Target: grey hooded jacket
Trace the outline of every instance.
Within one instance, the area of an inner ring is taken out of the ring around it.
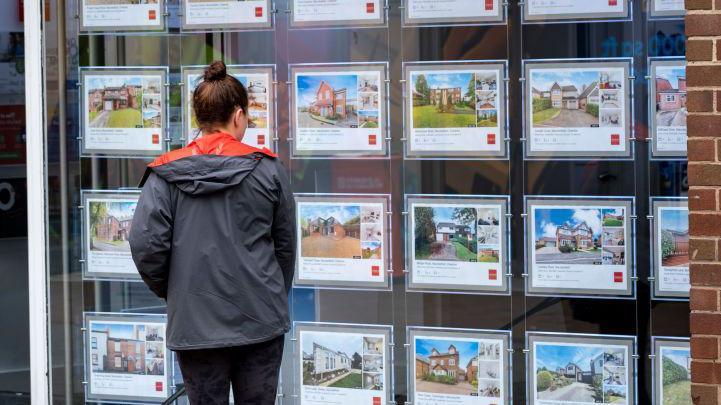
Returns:
[[[174,350],[213,348],[245,345],[269,340],[289,331],[288,294],[292,286],[296,242],[293,199],[284,167],[272,153],[244,145],[228,134],[219,133],[202,137],[185,148],[163,155],[149,166],[131,227],[130,244],[133,259],[143,280],[156,295],[167,300],[167,346]]]

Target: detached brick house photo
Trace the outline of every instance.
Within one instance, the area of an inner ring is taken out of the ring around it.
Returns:
[[[108,76],[95,76],[87,78],[86,84],[88,87],[86,95],[87,99],[87,123],[92,128],[143,128],[143,87],[142,80],[137,77],[114,75]],[[160,99],[158,95],[158,104]]]
[[[97,201],[90,201],[87,208],[89,211],[89,237],[90,249],[94,251],[107,251],[124,252],[129,254],[130,249],[128,240],[132,224],[133,215],[137,202]]]
[[[326,127],[355,128],[359,126],[358,112],[359,108],[358,76],[354,74],[341,74],[324,76],[314,75],[300,75],[296,76],[297,84],[297,96],[296,100],[297,106],[297,127],[302,128],[322,128]],[[372,108],[374,97],[370,94],[364,94],[364,103],[366,108]]]

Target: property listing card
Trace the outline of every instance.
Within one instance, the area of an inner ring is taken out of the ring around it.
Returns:
[[[385,20],[385,16],[384,3],[380,0],[292,0],[291,26],[296,27],[325,26],[347,26],[370,25],[382,25]]]
[[[273,78],[273,68],[268,66],[228,66],[228,72],[242,83],[248,94],[248,114],[249,122],[242,142],[254,147],[274,149],[274,127],[275,123],[274,112],[274,94],[272,86]],[[183,107],[184,111],[184,132],[189,142],[197,138],[200,134],[192,103],[193,93],[202,80],[203,68],[190,67],[183,69],[184,93]]]
[[[413,379],[409,388],[412,403],[421,405],[457,404],[462,405],[501,405],[509,403],[508,348],[509,333],[503,332],[450,329],[420,328],[409,327],[409,334],[412,356],[416,360],[408,362],[409,374]]]
[[[649,12],[651,17],[677,16],[681,16],[685,15],[685,5],[684,0],[650,0],[650,8]]]
[[[651,79],[651,120],[653,143],[652,153],[654,157],[684,157],[687,153],[687,117],[688,113],[686,105],[687,96],[686,87],[685,60],[660,60],[656,59],[650,61]]]
[[[501,22],[504,18],[504,11],[500,0],[407,0],[405,6],[404,22],[407,24],[431,24],[435,23],[442,24],[467,23],[478,22]]]
[[[345,65],[324,66],[325,67],[292,66],[293,89],[292,98],[292,125],[294,133],[293,152],[294,156],[347,156],[386,155],[387,151],[386,141],[385,64],[367,65]]]
[[[653,212],[653,242],[652,247],[655,279],[654,292],[654,297],[676,297],[685,298],[689,296],[690,285],[689,274],[689,235],[688,202],[686,198],[655,198],[651,201]]]
[[[628,0],[526,0],[524,7],[524,21],[569,20],[590,20],[603,19],[626,18],[629,14]]]
[[[391,327],[368,325],[317,324],[296,323],[297,343],[300,355],[296,355],[294,366],[301,376],[300,404],[335,405],[359,404],[378,405],[388,404],[390,389],[390,376],[391,370],[389,346]]]
[[[469,157],[504,156],[506,152],[505,131],[505,105],[504,64],[449,64],[436,65],[422,64],[409,65],[405,67],[406,85],[406,124],[407,142],[406,155],[413,157],[439,157],[448,156]]]
[[[159,155],[164,150],[166,126],[165,70],[121,70],[89,69],[81,72],[82,140],[82,149],[84,154],[100,154],[122,156],[148,156]]]
[[[146,314],[135,314],[87,313],[85,317],[86,338],[85,361],[86,376],[88,384],[85,398],[89,401],[126,401],[161,402],[169,396],[170,368],[169,352],[165,345],[165,337],[166,319],[165,315]]]
[[[631,153],[628,131],[630,120],[630,101],[628,83],[629,64],[625,62],[562,62],[558,63],[530,62],[525,64],[526,81],[525,92],[525,113],[526,153],[527,157],[583,157],[592,156],[601,158],[628,157]]]
[[[526,238],[527,250],[527,289],[528,293],[586,295],[615,295],[628,296],[633,294],[631,281],[633,252],[631,216],[632,199],[551,199],[529,198],[527,202]]]
[[[691,365],[690,346],[688,338],[657,337],[653,337],[653,344],[655,357],[653,358],[654,368],[653,372],[654,402],[656,404],[691,405],[691,377],[690,373]]]
[[[407,241],[409,268],[409,289],[428,289],[439,290],[504,292],[508,290],[506,276],[508,246],[506,228],[507,200],[495,198],[414,197],[410,195],[407,200],[408,224],[409,235]]]
[[[269,4],[268,0],[245,0],[241,1],[233,0],[183,0],[184,11],[183,14],[183,28],[190,29],[215,28],[240,28],[269,27],[271,23],[270,16]]]
[[[140,191],[114,192],[89,190],[82,192],[83,212],[84,225],[83,230],[84,234],[85,278],[104,278],[139,279],[139,275],[131,256],[129,240],[133,217],[139,197]]]
[[[90,31],[144,30],[158,30],[163,29],[164,0],[81,0],[80,5],[81,30]]]
[[[296,195],[296,218],[298,235],[296,285],[316,285],[355,288],[369,287],[382,288],[388,287],[387,262],[389,248],[387,230],[387,196],[351,197]]]
[[[610,336],[596,335],[536,333],[526,335],[530,358],[527,383],[530,399],[529,403],[533,405],[552,405],[571,404],[575,405],[614,404],[629,405],[635,403],[635,361],[631,358],[634,353],[635,338],[628,336]]]

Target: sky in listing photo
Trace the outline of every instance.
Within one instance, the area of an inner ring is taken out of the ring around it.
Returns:
[[[118,339],[135,340],[145,340],[145,325],[138,325],[126,323],[112,323],[92,322],[91,329],[92,332],[108,332],[109,337]]]
[[[361,259],[361,233],[360,214],[361,210],[359,205],[299,204],[298,217],[301,228],[301,237],[300,244],[302,257],[337,258],[348,258]]]
[[[659,209],[661,229],[677,232],[688,232],[689,227],[688,218],[688,210],[684,209]]]
[[[476,209],[471,207],[436,206],[414,206],[415,236],[415,260],[441,260],[466,262],[471,261],[477,261],[477,240],[476,236],[477,230],[476,224],[477,216]]]
[[[297,86],[297,109],[298,119],[297,126],[301,128],[358,128],[357,108],[358,102],[358,75],[351,74],[305,75],[299,74],[296,76]]]
[[[599,71],[595,70],[571,69],[533,69],[530,74],[532,109],[532,121],[534,126],[541,127],[573,128],[594,127],[599,127]]]
[[[416,373],[415,388],[417,392],[464,395],[477,395],[478,389],[466,378],[468,365],[478,354],[478,342],[458,339],[415,338]]]

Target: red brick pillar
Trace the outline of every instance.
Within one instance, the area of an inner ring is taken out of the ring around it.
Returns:
[[[691,280],[690,315],[692,371],[692,402],[697,405],[721,405],[721,229],[721,206],[719,199],[721,188],[721,0],[686,0],[687,15],[686,20],[687,49],[688,121],[689,202],[691,246],[690,251],[691,258],[690,275]]]

